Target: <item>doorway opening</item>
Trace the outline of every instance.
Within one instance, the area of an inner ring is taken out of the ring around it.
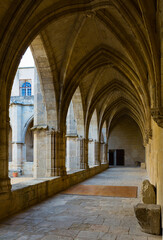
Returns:
[[[124,161],[125,153],[124,149],[111,149],[113,150],[109,150],[109,165],[116,166],[124,166]]]

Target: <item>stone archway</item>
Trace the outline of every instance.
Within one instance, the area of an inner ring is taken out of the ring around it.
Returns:
[[[115,155],[117,154],[116,151],[123,150],[124,152],[124,166],[138,166],[142,165],[140,164],[145,162],[145,149],[143,145],[143,140],[141,132],[139,127],[134,120],[130,117],[126,115],[124,115],[117,119],[117,121],[110,127],[110,131],[108,143],[108,151],[114,151],[114,158],[116,157]],[[119,163],[115,164],[116,165]]]
[[[88,161],[89,167],[94,167],[92,166],[98,165],[98,127],[97,114],[96,110],[95,110],[92,116],[91,121],[89,127],[89,136],[88,153]]]

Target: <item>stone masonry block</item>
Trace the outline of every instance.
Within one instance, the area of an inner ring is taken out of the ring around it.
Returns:
[[[144,180],[142,184],[142,192],[141,190],[142,196],[142,200],[144,204],[155,204],[156,202],[156,194],[154,185],[153,185],[148,181],[150,180]]]
[[[139,224],[141,225],[142,231],[151,234],[160,235],[161,231],[161,206],[153,204],[146,204],[138,203],[134,208],[135,214]]]

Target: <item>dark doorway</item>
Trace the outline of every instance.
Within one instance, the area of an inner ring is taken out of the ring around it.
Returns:
[[[109,150],[109,165],[118,166],[124,166],[124,149],[117,149],[113,150]]]
[[[125,165],[124,164],[124,150],[123,149],[120,149],[116,150],[116,165],[121,166]]]
[[[114,150],[109,150],[109,165],[114,165]]]

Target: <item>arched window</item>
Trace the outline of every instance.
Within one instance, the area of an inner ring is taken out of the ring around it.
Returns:
[[[31,84],[28,82],[24,82],[26,83],[23,83],[21,89],[22,87],[22,96],[31,96]]]

